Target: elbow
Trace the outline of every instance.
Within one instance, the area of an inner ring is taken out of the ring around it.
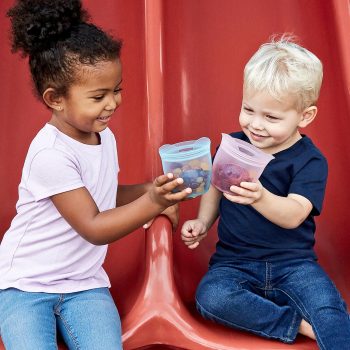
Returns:
[[[288,229],[294,229],[298,227],[300,225],[296,225],[292,223],[286,223],[279,226],[283,227],[281,228]]]
[[[85,238],[88,242],[96,246],[100,246],[108,244],[110,242],[107,242],[103,240],[99,239],[95,237],[93,238]]]
[[[103,239],[97,235],[88,234],[84,233],[86,234],[80,234],[80,236],[88,242],[92,244],[93,245],[97,246],[101,246],[110,243],[108,242],[107,242]]]
[[[293,218],[294,219],[289,219],[282,223],[280,226],[285,229],[295,229],[300,226],[305,219]]]
[[[80,236],[88,242],[94,245],[99,246],[105,245],[109,243],[103,235],[98,230],[88,229],[83,229],[78,231],[77,231]]]

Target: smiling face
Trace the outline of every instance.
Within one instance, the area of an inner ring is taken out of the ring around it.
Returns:
[[[239,122],[243,131],[253,145],[267,153],[273,154],[288,148],[298,141],[301,137],[298,128],[306,126],[305,112],[298,112],[295,108],[291,98],[284,99],[283,103],[270,96],[269,94],[262,92],[252,92],[244,91],[243,96],[242,107],[239,118]]]
[[[78,82],[70,86],[67,96],[59,98],[58,108],[53,108],[54,113],[50,123],[57,127],[60,131],[77,140],[84,143],[96,143],[97,139],[96,133],[103,131],[108,125],[112,115],[121,103],[121,93],[122,71],[120,60],[100,62],[93,66],[85,65],[80,73]]]

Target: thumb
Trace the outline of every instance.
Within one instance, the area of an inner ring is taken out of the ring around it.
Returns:
[[[192,230],[192,236],[196,237],[200,235],[202,232],[202,227],[199,223],[195,223]]]

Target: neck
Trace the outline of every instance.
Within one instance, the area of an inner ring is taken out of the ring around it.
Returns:
[[[58,129],[59,131],[75,140],[84,144],[92,145],[96,145],[100,144],[100,137],[98,133],[92,132],[87,132],[81,131],[70,125],[66,123],[64,123],[54,114],[53,114],[48,124],[52,125]]]

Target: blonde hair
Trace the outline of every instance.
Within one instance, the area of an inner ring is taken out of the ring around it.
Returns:
[[[295,38],[290,35],[284,34],[278,40],[276,36],[272,38],[270,42],[263,44],[247,63],[244,70],[244,91],[253,91],[258,92],[265,91],[278,100],[288,97],[293,97],[295,101],[295,107],[298,111],[302,111],[306,108],[316,104],[318,99],[323,76],[323,69],[321,61],[311,52],[295,43]]]

